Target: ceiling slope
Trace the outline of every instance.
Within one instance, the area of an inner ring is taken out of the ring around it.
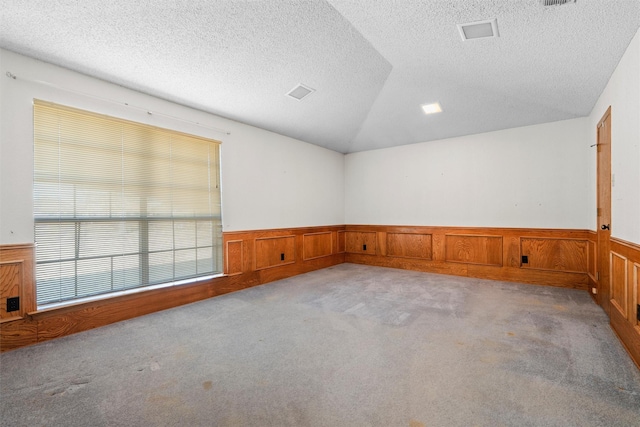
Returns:
[[[590,111],[640,24],[640,0],[581,0],[564,6],[542,7],[540,0],[259,0],[193,1],[153,0],[143,2],[90,0],[81,2],[58,0],[0,1],[0,47],[94,76],[120,85],[345,153],[375,149],[585,116]],[[496,18],[500,37],[463,41],[456,24]],[[316,90],[300,102],[285,94],[300,83]],[[425,117],[419,105],[439,100],[444,112]]]

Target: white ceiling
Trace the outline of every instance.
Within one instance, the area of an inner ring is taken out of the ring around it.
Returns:
[[[640,24],[640,0],[582,0],[563,6],[543,7],[540,0],[117,0],[0,0],[0,47],[125,86],[140,91],[345,153],[395,146],[584,116],[588,115]],[[462,41],[456,24],[497,18],[500,37]],[[300,102],[284,95],[301,82],[317,91]],[[444,113],[425,116],[419,105],[439,100]]]

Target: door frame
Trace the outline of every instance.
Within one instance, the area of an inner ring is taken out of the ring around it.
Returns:
[[[596,193],[597,207],[597,276],[598,280],[597,301],[608,315],[610,312],[610,247],[611,225],[611,186],[612,182],[611,175],[611,106],[609,106],[597,125],[596,131],[597,139],[596,143],[597,151]],[[602,229],[605,225],[609,229]]]

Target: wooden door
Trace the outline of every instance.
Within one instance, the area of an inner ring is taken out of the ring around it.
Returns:
[[[598,124],[597,131],[597,227],[597,249],[598,253],[597,257],[598,277],[598,301],[608,315],[610,311],[610,245],[611,223],[611,107],[609,107]]]

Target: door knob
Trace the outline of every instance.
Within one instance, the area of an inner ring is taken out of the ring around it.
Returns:
[[[609,230],[610,228],[609,224],[605,224],[601,226],[601,229],[604,230]]]

